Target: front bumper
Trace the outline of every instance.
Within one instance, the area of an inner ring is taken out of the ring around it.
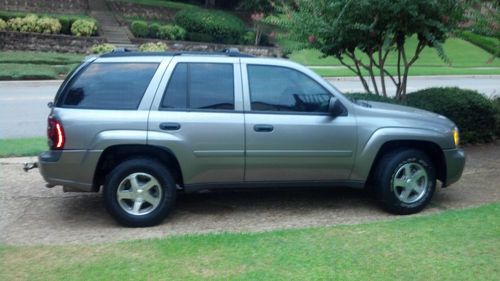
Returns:
[[[53,186],[57,185],[61,185],[72,190],[87,192],[94,191],[93,184],[93,180],[95,169],[102,151],[72,150],[64,150],[62,151],[48,151],[41,153],[38,157],[38,164],[40,172],[43,177],[48,184]]]
[[[466,158],[465,153],[463,149],[459,149],[455,149],[443,150],[445,158],[446,166],[446,179],[443,184],[443,188],[444,187],[451,185],[459,180],[463,172],[465,164]]]

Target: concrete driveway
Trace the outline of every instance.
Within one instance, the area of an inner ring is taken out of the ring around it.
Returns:
[[[46,106],[48,102],[53,100],[61,81],[18,81],[16,82],[0,82],[0,138],[34,137],[46,135],[46,120],[49,110]],[[409,77],[408,90],[410,92],[430,87],[457,87],[476,90],[488,96],[500,95],[500,76],[431,76],[427,77]],[[346,78],[331,78],[327,79],[336,87],[343,92],[363,92],[363,89],[358,79],[354,77]],[[391,84],[388,88],[389,92],[394,92],[395,88]]]
[[[364,192],[344,189],[330,189],[308,190],[302,189],[286,190],[222,191],[185,195],[181,194],[174,212],[159,226],[140,229],[125,228],[116,224],[104,209],[101,194],[85,194],[63,193],[60,187],[50,189],[44,188],[44,182],[37,170],[26,173],[21,170],[21,163],[28,158],[5,158],[0,160],[0,243],[20,245],[102,243],[135,239],[156,238],[171,235],[229,231],[240,232],[348,224],[382,220],[392,220],[400,217],[388,214],[381,210],[375,201]],[[462,178],[459,182],[445,189],[438,189],[429,207],[419,215],[426,215],[450,209],[470,207],[492,202],[500,202],[500,144],[471,147],[466,148],[467,158],[466,169]]]

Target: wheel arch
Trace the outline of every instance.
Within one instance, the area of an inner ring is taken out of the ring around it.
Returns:
[[[148,158],[153,159],[163,164],[170,169],[175,180],[178,185],[182,186],[184,183],[182,172],[177,158],[173,152],[167,148],[149,145],[135,144],[122,144],[118,145],[115,145],[108,147],[102,152],[94,173],[93,184],[93,189],[98,192],[100,186],[104,184],[106,176],[112,169],[122,162],[132,158]]]
[[[367,182],[370,183],[377,165],[382,157],[386,154],[397,149],[403,149],[407,148],[420,150],[427,154],[431,159],[435,167],[436,171],[436,177],[444,184],[446,180],[446,162],[444,154],[442,150],[439,145],[435,143],[430,141],[418,140],[392,140],[386,142],[381,146],[376,155],[371,165],[370,171],[368,175]]]

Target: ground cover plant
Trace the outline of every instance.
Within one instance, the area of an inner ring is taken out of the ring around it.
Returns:
[[[17,22],[21,22],[21,18],[22,19],[29,15],[34,15],[40,18],[46,19],[39,24],[42,26],[52,26],[57,24],[53,22],[48,23],[47,18],[53,19],[57,19],[61,26],[58,32],[50,32],[53,33],[59,33],[72,35],[71,28],[74,23],[79,20],[91,21],[95,23],[94,19],[88,16],[84,15],[70,15],[60,14],[40,13],[36,14],[24,12],[0,11],[0,18],[7,23],[10,20],[14,20]],[[19,18],[19,21],[14,19]],[[17,26],[21,23],[16,23]]]
[[[64,78],[66,74],[70,72],[75,66],[81,62],[84,56],[79,54],[64,53],[42,52],[8,51],[0,51],[0,80],[22,80],[45,79],[60,79]]]
[[[31,156],[36,155],[48,149],[47,140],[45,137],[36,137],[38,138],[4,139],[0,139],[0,157]]]
[[[327,227],[271,231],[260,233],[228,233],[197,235],[197,234],[156,239],[94,245],[87,244],[83,240],[81,245],[45,246],[0,246],[0,278],[6,280],[186,280],[385,280],[495,280],[499,273],[496,261],[500,259],[500,204],[496,203],[472,209],[444,211],[437,214],[405,217],[383,222]]]

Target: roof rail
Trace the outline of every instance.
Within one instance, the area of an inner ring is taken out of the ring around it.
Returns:
[[[240,57],[254,57],[253,55],[242,53],[241,54],[237,48],[232,48],[224,49],[220,51],[210,52],[183,51],[177,51],[155,52],[142,52],[132,51],[128,49],[124,48],[116,48],[111,52],[103,54],[100,57],[104,58],[119,57],[149,56],[210,56],[217,56]]]

